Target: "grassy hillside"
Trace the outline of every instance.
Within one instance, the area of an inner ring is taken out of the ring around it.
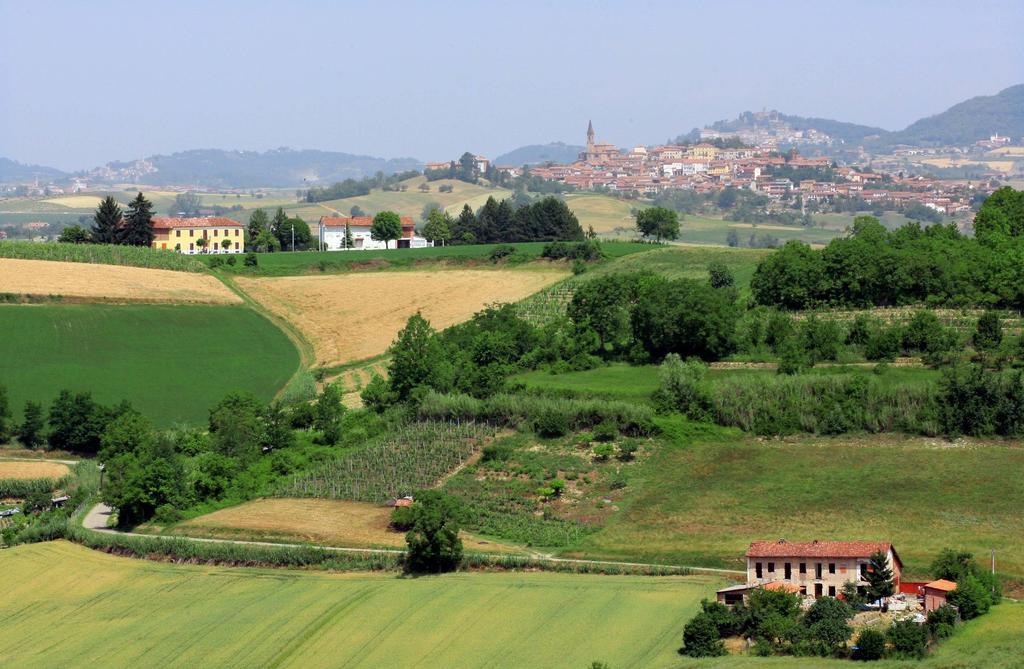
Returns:
[[[1024,484],[1017,475],[1024,463],[1024,450],[1002,442],[950,443],[937,439],[908,438],[892,435],[793,438],[780,441],[765,441],[720,428],[683,426],[670,426],[664,444],[631,478],[623,508],[601,532],[589,536],[579,547],[580,553],[737,567],[750,540],[784,537],[791,540],[832,539],[892,539],[912,576],[924,576],[931,559],[944,547],[960,547],[983,556],[993,547],[998,551],[1000,572],[1024,575],[1024,520],[1018,512],[1024,502]]]
[[[209,408],[232,390],[247,390],[268,401],[299,366],[298,352],[286,336],[271,323],[248,308],[230,306],[0,305],[0,382],[7,386],[15,414],[19,416],[26,399],[50,403],[60,390],[92,391],[96,399],[107,404],[129,399],[135,407],[162,427],[178,422],[204,423]]]
[[[0,553],[0,568],[8,581],[0,610],[8,630],[0,639],[0,663],[9,666],[74,666],[361,667],[582,667],[599,658],[616,667],[675,667],[682,626],[718,583],[706,577],[621,577],[548,574],[476,573],[402,580],[390,574],[337,575],[168,565],[119,558],[59,542],[24,546]]]

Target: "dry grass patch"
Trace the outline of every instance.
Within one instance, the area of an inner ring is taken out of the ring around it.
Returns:
[[[405,533],[390,529],[391,508],[370,503],[312,498],[305,499],[274,498],[254,500],[235,507],[220,510],[175,526],[170,532],[181,535],[238,539],[303,542],[342,547],[405,547]],[[515,548],[478,539],[463,532],[462,537],[466,551],[480,551],[518,552]]]
[[[0,460],[0,479],[21,479],[25,480],[36,479],[51,479],[58,480],[70,474],[70,470],[68,466],[60,463],[48,462],[6,461]]]
[[[465,320],[490,303],[517,301],[567,276],[567,271],[554,269],[521,269],[517,270],[467,270],[413,271],[270,278],[237,278],[238,284],[262,304],[303,331],[313,344],[318,365],[330,366],[368,358],[384,353],[410,315],[420,311],[438,330]]]
[[[203,274],[123,266],[36,260],[0,259],[0,285],[5,293],[42,296],[56,295],[85,300],[173,303],[237,304],[242,300],[214,277]]]

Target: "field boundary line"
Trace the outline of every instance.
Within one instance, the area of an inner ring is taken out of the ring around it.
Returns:
[[[184,535],[161,535],[119,531],[105,526],[112,510],[109,506],[100,503],[93,506],[83,517],[82,528],[88,531],[114,535],[171,540],[183,540],[204,543],[246,545],[285,548],[313,548],[329,552],[386,555],[405,555],[406,551],[402,549],[366,548],[341,547],[312,544],[279,543],[260,541],[191,537]],[[743,575],[746,571],[738,570],[695,566],[570,558],[544,557],[532,555],[496,554],[481,554],[494,559],[523,559],[538,562],[545,562],[561,564],[646,568],[677,570],[693,573],[705,573],[727,575]]]
[[[265,307],[236,283],[233,278],[218,272],[212,274],[230,290],[239,296],[244,304],[255,311],[284,333],[297,349],[299,353],[299,366],[285,384],[275,393],[275,399],[280,399],[283,395],[302,374],[310,370],[316,362],[315,350],[312,344],[301,331],[286,320],[278,316]]]

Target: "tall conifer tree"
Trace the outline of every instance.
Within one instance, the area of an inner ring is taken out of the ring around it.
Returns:
[[[129,203],[125,220],[125,224],[121,230],[119,243],[137,246],[151,246],[154,238],[153,221],[153,204],[140,193]]]
[[[111,196],[106,196],[101,202],[94,216],[94,224],[92,230],[92,238],[96,243],[105,244],[114,244],[118,242],[119,228],[122,221],[122,212],[116,200]]]

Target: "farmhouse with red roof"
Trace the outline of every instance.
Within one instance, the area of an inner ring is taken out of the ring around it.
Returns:
[[[893,573],[893,583],[898,592],[903,563],[891,543],[872,541],[828,541],[790,542],[780,538],[776,541],[756,541],[751,543],[746,554],[747,564],[747,581],[745,586],[733,586],[719,591],[718,601],[733,603],[742,598],[749,589],[758,587],[779,588],[816,598],[824,596],[837,596],[842,590],[845,583],[852,582],[862,588],[866,586],[871,555],[880,552],[886,555],[888,565]]]
[[[352,241],[352,249],[358,250],[377,249],[386,249],[385,242],[372,239],[371,230],[373,218],[368,216],[348,217],[340,217],[322,216],[319,222],[319,236],[322,249],[330,251],[337,250],[346,250],[345,242],[346,226],[351,231]],[[402,237],[397,241],[397,248],[419,248],[433,245],[429,241],[421,237],[416,236],[414,223],[412,218],[407,216],[401,216]],[[390,244],[393,249],[395,244]]]
[[[154,234],[153,248],[172,250],[185,254],[241,254],[245,249],[244,224],[222,217],[197,217],[187,218],[155,217],[152,219]]]

